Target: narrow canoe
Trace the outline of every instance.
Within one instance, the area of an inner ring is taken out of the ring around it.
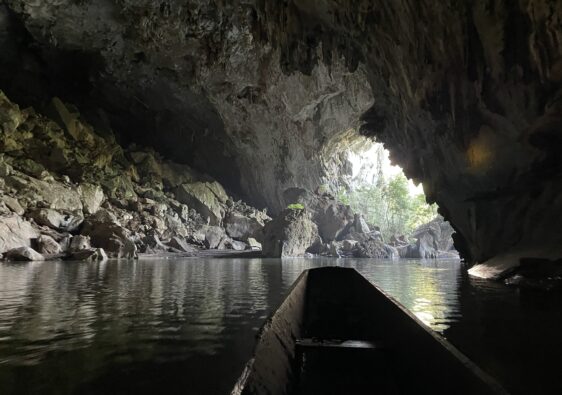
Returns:
[[[367,280],[354,269],[333,267],[305,270],[293,285],[286,299],[260,330],[253,358],[249,361],[233,390],[231,395],[352,394],[507,394],[502,387],[448,342],[428,328],[401,305]]]

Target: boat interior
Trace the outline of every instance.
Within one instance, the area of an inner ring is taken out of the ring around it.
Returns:
[[[327,394],[488,394],[505,392],[498,384],[451,345],[434,333],[401,306],[373,285],[353,269],[329,267],[305,271],[296,282],[287,298],[261,331],[255,354],[233,394],[292,394],[296,395]]]

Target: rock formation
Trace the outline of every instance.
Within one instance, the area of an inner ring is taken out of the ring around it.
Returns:
[[[56,95],[79,105],[100,130],[116,129],[120,140],[152,147],[169,158],[206,170],[228,188],[276,214],[286,207],[282,192],[291,187],[314,189],[321,184],[338,183],[338,174],[347,169],[342,150],[355,137],[351,129],[363,122],[362,132],[383,142],[408,176],[422,182],[429,200],[440,205],[442,214],[455,227],[455,246],[468,261],[507,265],[524,257],[558,258],[562,256],[558,220],[562,213],[562,192],[559,131],[562,125],[562,3],[548,0],[512,1],[445,1],[413,0],[390,2],[382,0],[196,1],[172,1],[124,0],[119,2],[6,0],[0,8],[0,86],[20,103],[39,105]],[[87,138],[87,132],[75,126],[74,111],[58,112],[72,138]],[[104,180],[106,189],[131,194],[133,187],[118,176]],[[97,166],[103,166],[108,154],[100,151]],[[212,210],[208,215],[213,224],[222,213]],[[52,155],[53,166],[66,160],[58,154]],[[89,142],[95,150],[96,139]]]
[[[216,180],[192,170],[189,166],[166,161],[153,151],[132,146],[125,151],[110,134],[102,138],[94,128],[84,121],[78,112],[58,99],[53,99],[51,103],[55,111],[52,115],[57,122],[38,114],[31,108],[21,109],[0,91],[0,217],[0,253],[13,260],[40,260],[58,258],[81,260],[104,260],[109,258],[135,258],[140,253],[158,253],[173,252],[185,255],[196,254],[199,247],[239,250],[255,247],[254,234],[260,232],[269,218],[266,214],[230,197]],[[226,223],[227,232],[218,225]]]

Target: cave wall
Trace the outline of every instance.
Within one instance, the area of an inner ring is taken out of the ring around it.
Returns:
[[[66,52],[92,59],[83,85],[68,88],[68,93],[103,109],[124,139],[151,145],[174,159],[184,161],[206,170],[257,203],[278,211],[283,205],[282,190],[295,186],[311,188],[336,177],[338,169],[345,167],[337,150],[350,136],[347,130],[362,123],[362,133],[383,142],[408,176],[422,182],[429,200],[437,202],[456,230],[455,246],[467,260],[481,262],[514,250],[521,256],[560,256],[561,234],[557,222],[562,212],[561,162],[558,158],[562,120],[562,2],[545,0],[450,0],[437,2],[428,0],[337,0],[136,1],[6,0],[8,20],[29,37],[19,46],[34,54],[23,57],[28,75],[46,71]],[[17,69],[10,80],[17,81],[22,71]],[[22,83],[11,88],[20,91]]]

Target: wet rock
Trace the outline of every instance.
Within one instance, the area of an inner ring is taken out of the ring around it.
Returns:
[[[306,210],[294,209],[287,209],[281,213],[278,217],[265,225],[263,232],[264,234],[262,242],[263,254],[267,257],[290,257],[303,256],[308,248],[309,248],[319,239],[318,229],[315,223],[312,222],[310,215]]]
[[[73,232],[81,225],[84,219],[81,212],[76,212],[72,213],[68,212],[62,212],[57,210],[44,208],[42,209],[36,209],[29,212],[27,217],[31,218],[40,225],[44,225],[63,232]]]
[[[47,255],[56,255],[62,253],[63,249],[60,244],[56,241],[50,236],[46,235],[42,235],[36,240],[37,250],[40,254]]]
[[[102,204],[105,197],[103,191],[101,187],[96,185],[84,183],[78,187],[78,193],[80,194],[85,214],[94,214],[98,211]]]
[[[70,256],[70,260],[88,261],[92,262],[97,261],[105,261],[109,259],[103,248],[87,248],[89,249],[84,249],[73,252]]]
[[[41,261],[45,260],[44,256],[39,253],[30,247],[18,247],[20,248],[15,248],[8,251],[4,254],[5,258],[10,260],[21,261]]]
[[[4,253],[9,250],[20,247],[31,247],[31,240],[38,238],[40,234],[32,225],[32,224],[19,216],[14,214],[0,216],[0,254]]]

